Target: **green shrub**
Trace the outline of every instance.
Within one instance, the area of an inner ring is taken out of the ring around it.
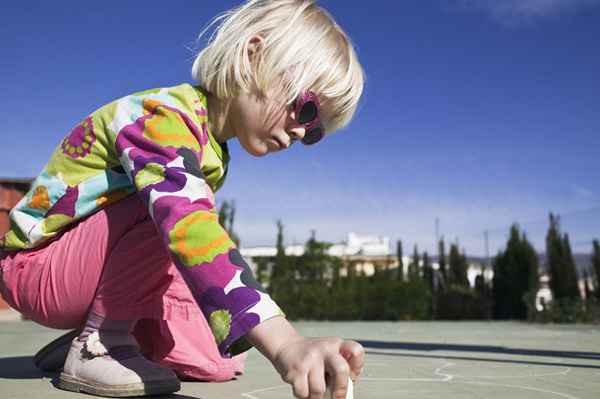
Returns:
[[[445,320],[460,320],[489,319],[490,306],[489,301],[474,290],[470,288],[458,285],[452,285],[445,292],[441,292],[437,295],[436,308],[436,313],[435,318]]]
[[[580,299],[563,298],[549,302],[543,311],[538,311],[533,318],[534,322],[549,323],[600,323],[600,304],[597,300],[593,298],[587,301],[580,300]]]

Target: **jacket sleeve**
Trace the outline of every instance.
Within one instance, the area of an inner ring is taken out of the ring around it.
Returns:
[[[226,232],[219,223],[213,192],[202,173],[200,165],[204,148],[209,145],[205,122],[201,123],[174,102],[134,96],[118,100],[111,128],[115,133],[115,150],[120,162],[145,204],[172,258],[207,320],[213,333],[221,355],[227,357],[241,353],[252,346],[244,337],[253,327],[270,318],[284,314],[254,277],[253,273]]]

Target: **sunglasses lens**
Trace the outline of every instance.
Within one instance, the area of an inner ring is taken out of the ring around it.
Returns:
[[[323,129],[320,127],[316,127],[316,128],[309,130],[303,138],[302,141],[305,145],[309,145],[314,144],[321,140],[323,136]]]
[[[317,109],[316,105],[313,101],[309,101],[303,104],[298,117],[298,122],[301,123],[308,123],[314,120],[317,116]]]

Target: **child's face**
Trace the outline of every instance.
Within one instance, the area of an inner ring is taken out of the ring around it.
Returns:
[[[230,105],[229,113],[232,117],[232,127],[242,147],[250,154],[256,156],[263,156],[269,153],[276,152],[289,148],[294,142],[301,140],[305,133],[304,127],[296,122],[293,110],[286,103],[279,89],[270,89],[264,98],[259,97],[256,91],[249,93],[242,93],[233,99]]]

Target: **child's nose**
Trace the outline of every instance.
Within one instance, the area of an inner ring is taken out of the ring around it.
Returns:
[[[305,128],[303,127],[292,127],[294,128],[290,128],[288,132],[289,132],[290,137],[295,141],[297,140],[301,140],[305,135]]]

